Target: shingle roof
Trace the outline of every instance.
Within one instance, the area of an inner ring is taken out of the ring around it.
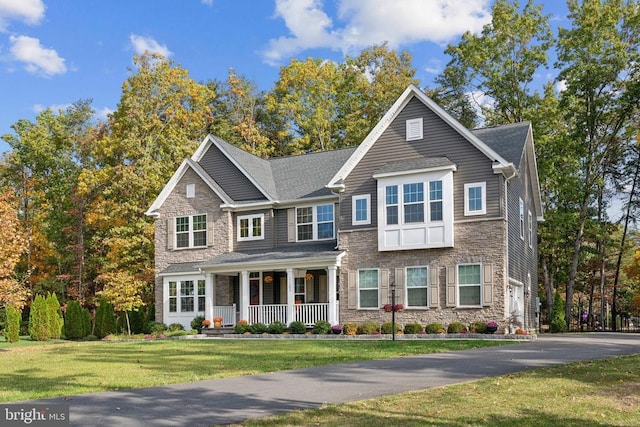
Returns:
[[[456,165],[446,157],[434,157],[432,158],[426,158],[411,160],[391,162],[386,164],[375,172],[374,175],[387,174],[415,170],[429,169],[443,167],[451,167]]]
[[[342,251],[335,250],[335,242],[329,243],[301,245],[292,245],[270,250],[255,250],[239,252],[230,252],[221,254],[197,265],[204,267],[214,265],[219,266],[230,265],[249,262],[253,263],[263,261],[267,261],[272,263],[280,261],[299,260],[303,259],[310,261],[314,258],[322,258],[338,256]]]
[[[471,132],[499,154],[506,160],[512,163],[519,169],[523,155],[528,133],[529,132],[530,122],[522,122],[520,123],[510,124],[486,128],[476,129]]]

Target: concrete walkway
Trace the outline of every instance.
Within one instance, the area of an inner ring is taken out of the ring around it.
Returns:
[[[591,334],[541,335],[537,340],[489,348],[336,365],[225,379],[220,379],[125,391],[95,393],[30,401],[34,404],[69,405],[71,425],[84,426],[205,426],[239,423],[246,420],[301,409],[318,407],[326,403],[341,403],[414,390],[421,390],[534,368],[585,360],[640,353],[640,334],[592,333]]]

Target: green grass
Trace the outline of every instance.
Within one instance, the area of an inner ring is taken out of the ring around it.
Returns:
[[[424,391],[412,392],[338,405],[328,405],[319,409],[299,411],[276,417],[250,421],[244,426],[361,426],[371,427],[396,425],[409,426],[480,426],[503,427],[553,426],[574,427],[609,426],[639,426],[640,419],[640,355],[635,355],[538,369],[505,376],[487,378],[473,382]]]
[[[0,341],[0,402],[7,402],[101,391],[147,387],[215,378],[220,378],[340,363],[499,345],[505,342],[475,340],[459,341],[356,341],[334,340],[237,340],[167,340],[120,342],[93,341],[89,342],[60,342],[38,343],[26,340],[13,344]]]

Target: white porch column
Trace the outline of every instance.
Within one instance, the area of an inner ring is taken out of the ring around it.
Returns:
[[[239,291],[240,295],[239,296],[240,307],[239,308],[240,320],[249,320],[249,298],[250,294],[249,287],[249,271],[242,271],[241,273]]]
[[[286,269],[287,275],[287,323],[289,324],[295,320],[294,315],[294,306],[295,300],[294,302],[295,292],[295,279],[294,270],[290,268]]]
[[[205,273],[205,319],[212,320],[213,316],[213,307],[215,304],[215,278],[214,274],[210,273]]]
[[[337,266],[328,266],[328,317],[327,321],[332,325],[339,324],[339,319],[337,307],[337,300],[336,296],[337,292]]]

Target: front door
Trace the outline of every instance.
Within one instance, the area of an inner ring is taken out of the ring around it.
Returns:
[[[511,323],[510,328],[515,329],[518,327],[524,328],[524,286],[518,285],[512,283],[510,286],[509,315],[510,320],[511,318]]]
[[[250,296],[250,305],[260,305],[260,279],[258,278],[250,278],[249,284]]]

